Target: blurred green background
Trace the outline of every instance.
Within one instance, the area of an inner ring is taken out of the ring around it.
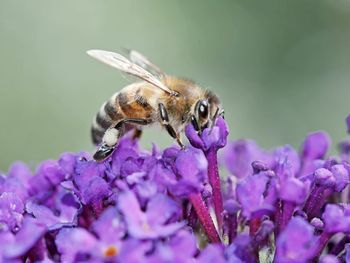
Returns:
[[[350,111],[350,0],[289,0],[264,1],[258,0],[194,1],[68,1],[34,0],[30,1],[0,0],[0,122],[0,170],[6,170],[12,161],[21,160],[34,164],[48,158],[57,158],[62,151],[92,150],[89,131],[92,118],[102,103],[118,90],[128,83],[118,72],[89,58],[84,51],[94,48],[117,51],[124,47],[136,49],[144,53],[168,73],[192,78],[205,87],[209,87],[221,97],[231,129],[230,138],[250,137],[266,148],[287,143],[298,146],[308,132],[320,129],[327,130],[335,143],[346,135],[344,119]],[[148,130],[141,143],[148,149],[153,141],[163,146],[170,145],[172,141],[165,133],[160,136],[156,130]]]

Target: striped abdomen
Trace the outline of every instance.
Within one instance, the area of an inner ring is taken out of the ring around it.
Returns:
[[[102,105],[99,111],[96,115],[93,121],[91,129],[91,134],[93,143],[97,145],[97,144],[101,143],[104,134],[106,130],[114,124],[119,123],[117,122],[121,120],[124,118],[119,106],[118,101],[118,94],[120,93],[116,93],[106,102]]]
[[[106,130],[112,126],[115,126],[120,121],[126,118],[147,119],[153,118],[152,117],[155,107],[151,106],[153,100],[146,99],[148,98],[155,98],[155,93],[153,88],[148,88],[148,86],[143,83],[135,83],[126,87],[119,92],[113,95],[110,100],[109,100],[102,105],[93,122],[92,127],[92,139],[94,144],[100,144]],[[129,126],[124,129],[126,131],[131,127]]]

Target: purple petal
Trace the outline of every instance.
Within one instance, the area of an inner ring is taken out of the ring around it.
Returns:
[[[300,169],[300,160],[298,154],[294,149],[294,148],[289,145],[286,145],[275,150],[274,154],[275,162],[275,168],[276,174],[282,181],[287,179],[289,177],[295,177],[298,173]]]
[[[88,258],[97,244],[97,241],[95,237],[83,228],[62,228],[58,234],[55,241],[58,251],[61,255],[61,262],[76,262],[75,258],[79,255],[87,255]]]
[[[22,228],[19,231],[15,236],[15,240],[14,243],[6,244],[3,250],[3,255],[8,258],[16,258],[25,255],[39,240],[43,236],[46,231],[46,227],[42,225],[37,223],[31,218],[28,217],[24,219]]]
[[[192,124],[188,124],[185,129],[185,132],[186,136],[193,147],[200,149],[204,149],[204,144],[202,139],[198,134],[198,133],[194,128]]]
[[[349,114],[347,118],[346,119],[347,131],[350,135],[350,116]]]
[[[219,263],[223,263],[227,262],[224,256],[224,253],[223,248],[221,245],[217,245],[213,244],[215,245],[209,245],[203,250],[201,252],[197,260],[198,263],[213,263],[211,262]]]
[[[308,224],[305,220],[299,217],[293,217],[290,221],[284,231],[278,236],[276,244],[276,254],[275,259],[276,263],[299,262],[309,262],[315,255],[317,249],[317,245],[318,239],[314,234],[314,230],[312,226]]]
[[[148,221],[151,224],[157,224],[161,225],[166,223],[170,221],[174,222],[174,221],[178,220],[181,212],[181,208],[178,203],[171,199],[165,195],[161,194],[158,194],[152,198],[148,203],[146,212]]]
[[[276,199],[275,190],[275,184],[271,180],[266,174],[265,172],[261,172],[255,175],[246,177],[244,180],[239,183],[236,190],[237,198],[240,203],[242,207],[242,214],[249,219],[252,214],[260,211],[261,210],[274,211],[274,203]]]
[[[320,261],[319,259],[319,263],[341,263],[341,262],[338,258],[338,257],[334,255],[329,254],[327,255],[321,256]]]
[[[253,174],[252,162],[259,161],[265,163],[269,166],[273,159],[271,154],[263,151],[255,142],[248,140],[240,140],[229,144],[226,146],[224,154],[224,159],[226,166],[230,172],[234,175],[239,178],[243,178],[249,175]]]
[[[160,262],[158,263],[165,262],[193,262],[194,258],[193,258],[197,250],[196,240],[195,236],[187,231],[179,231],[175,236],[171,238],[168,242],[164,243],[158,242],[156,245],[155,251],[151,257],[149,258],[149,262]]]
[[[331,142],[329,137],[328,134],[322,131],[317,131],[319,132],[310,133],[305,139],[301,149],[301,154],[303,159],[312,160],[318,159],[322,159],[324,157],[328,150],[329,146]]]
[[[117,211],[114,207],[111,207],[104,211],[98,219],[98,220],[93,223],[92,228],[94,232],[98,235],[99,239],[105,242],[106,243],[114,243],[120,240],[125,234],[125,227]]]
[[[281,187],[279,191],[279,195],[282,200],[292,202],[296,204],[302,204],[305,200],[308,194],[308,187],[300,180],[296,178],[290,178],[282,184]]]
[[[349,205],[342,206],[335,204],[327,204],[325,210],[322,215],[322,218],[325,224],[325,230],[329,233],[337,233],[339,232],[350,233],[350,215],[348,214],[347,213],[350,207]]]
[[[331,167],[331,171],[335,179],[335,191],[340,192],[349,184],[349,176],[348,172],[344,166],[340,164],[339,164]]]
[[[227,137],[229,133],[229,130],[227,125],[225,121],[222,117],[219,117],[216,122],[215,126],[212,128],[207,128],[203,131],[202,136],[202,140],[204,143],[205,148],[204,148],[207,152],[210,148],[214,148],[216,150],[217,150],[224,147],[226,145],[227,141]]]

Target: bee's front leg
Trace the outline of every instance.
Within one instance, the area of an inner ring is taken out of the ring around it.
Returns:
[[[106,130],[102,140],[103,142],[99,148],[95,153],[93,156],[94,160],[98,161],[102,161],[109,157],[113,152],[116,145],[120,137],[123,135],[124,127],[126,124],[143,125],[147,125],[151,123],[153,121],[150,119],[128,118],[127,118],[120,121],[115,125]]]
[[[179,133],[175,131],[175,130],[169,123],[169,119],[167,111],[164,105],[165,104],[160,103],[158,104],[160,117],[162,121],[162,125],[164,126],[171,137],[175,139],[181,148],[182,149],[186,148],[185,147],[181,140]]]

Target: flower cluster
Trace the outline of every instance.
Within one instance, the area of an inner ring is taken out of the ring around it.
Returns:
[[[262,149],[252,141],[240,140],[227,144],[228,128],[224,119],[220,117],[213,126],[198,134],[190,124],[186,128],[186,135],[191,145],[183,151],[174,146],[161,151],[154,146],[151,152],[140,149],[137,142],[127,136],[122,138],[116,150],[110,158],[100,163],[93,161],[88,153],[65,153],[57,160],[43,161],[33,173],[24,163],[14,163],[6,174],[0,174],[0,262],[196,262],[200,263],[213,262],[309,262],[317,260],[324,263],[350,261],[350,222],[349,188],[350,176],[350,141],[339,143],[340,155],[333,157],[326,157],[331,140],[323,131],[309,134],[302,145],[299,153],[289,145],[268,151]],[[218,150],[224,148],[219,160],[228,170],[218,169]],[[350,134],[350,115],[346,120]]]

